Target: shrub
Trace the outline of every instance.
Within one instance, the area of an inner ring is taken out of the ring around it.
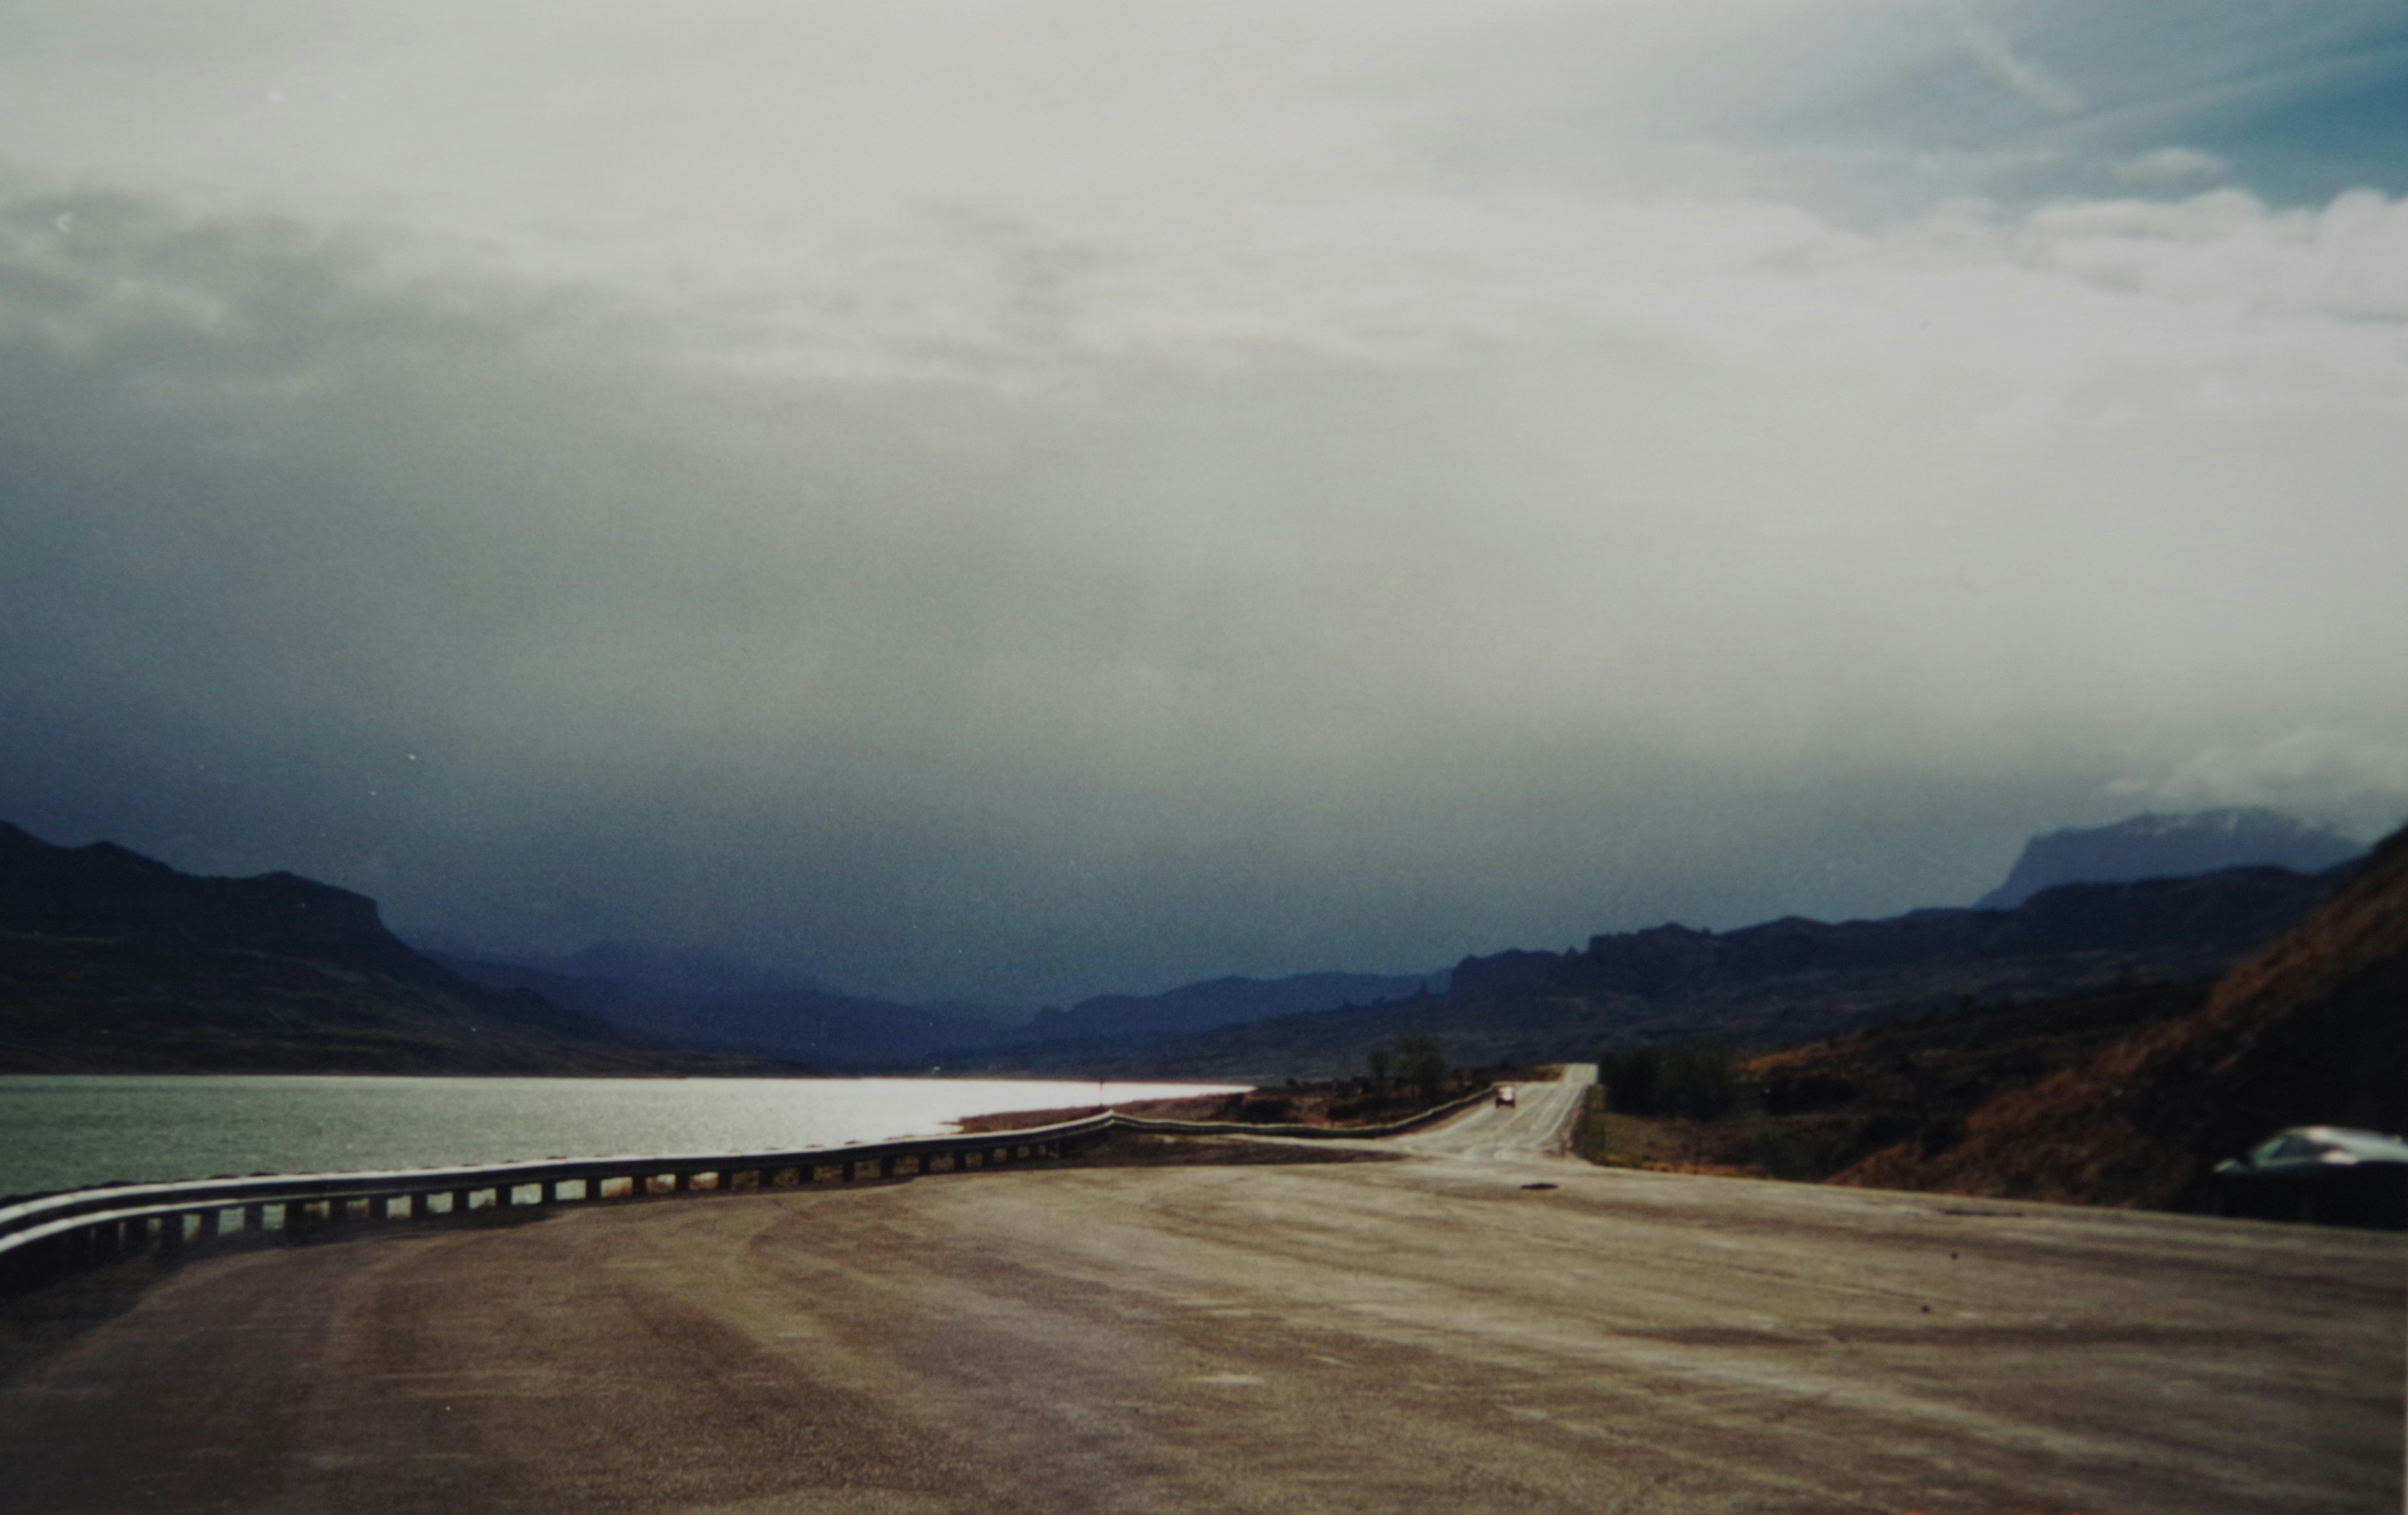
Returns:
[[[1393,1071],[1398,1081],[1412,1087],[1426,1100],[1436,1101],[1444,1091],[1448,1077],[1448,1065],[1438,1041],[1426,1035],[1412,1035],[1400,1038],[1394,1053]]]
[[[1736,1053],[1719,1042],[1702,1041],[1677,1046],[1669,1054],[1654,1045],[1609,1054],[1600,1061],[1600,1075],[1612,1108],[1626,1114],[1711,1121],[1734,1113],[1744,1106],[1748,1091],[1740,1077]]]

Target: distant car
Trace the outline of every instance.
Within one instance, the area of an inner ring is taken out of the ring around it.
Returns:
[[[1499,1086],[1496,1092],[1495,1105],[1501,1108],[1512,1108],[1517,1106],[1517,1090],[1512,1086]]]
[[[2309,1126],[2285,1129],[2241,1158],[2219,1163],[2210,1179],[2212,1207],[2216,1214],[2408,1230],[2408,1140],[2393,1135],[2333,1126]]]

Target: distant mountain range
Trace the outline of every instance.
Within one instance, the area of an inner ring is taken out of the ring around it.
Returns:
[[[62,849],[0,822],[0,1072],[307,1071],[310,1072],[693,1073],[801,1071],[793,1065],[684,1051],[532,993],[497,992],[469,981],[410,949],[384,928],[372,899],[284,872],[242,879],[196,878],[109,843]]]
[[[1226,978],[1184,986],[1155,995],[1101,995],[1015,1022],[988,1008],[910,1005],[817,989],[715,990],[704,986],[723,976],[657,972],[659,965],[726,964],[713,954],[621,947],[540,966],[452,952],[432,954],[461,976],[493,988],[526,990],[632,1028],[688,1044],[799,1057],[819,1064],[866,1070],[923,1068],[963,1057],[1014,1062],[1013,1048],[1068,1043],[1126,1046],[1277,1015],[1316,1013],[1350,1005],[1404,998],[1424,990],[1422,978],[1324,972],[1270,979]],[[623,970],[619,976],[562,970],[605,966]]]
[[[1265,1081],[1358,1073],[1369,1052],[1407,1034],[1432,1034],[1459,1065],[1586,1060],[1612,1047],[1712,1036],[1739,1045],[1781,1046],[1974,1002],[2040,1000],[2125,983],[2188,979],[2212,975],[2303,918],[2329,892],[2336,877],[2255,866],[2192,878],[2057,886],[2011,909],[1920,910],[1889,919],[1831,924],[1793,917],[1720,935],[1674,925],[1594,937],[1585,949],[1562,952],[1512,951],[1461,961],[1447,991],[1395,1004],[1255,1022],[1137,1047],[1080,1044],[1004,1050],[972,1061],[983,1065],[1082,1074]]]
[[[1721,935],[1672,925],[1593,937],[1584,950],[1478,955],[1428,978],[1325,972],[1266,979],[1225,977],[1153,994],[1105,994],[1025,1018],[993,1006],[912,1006],[854,994],[698,948],[606,941],[568,957],[511,961],[459,950],[420,953],[386,931],[368,898],[286,873],[235,879],[196,879],[108,843],[63,850],[0,823],[0,1068],[558,1066],[599,1057],[617,1066],[666,1057],[724,1071],[731,1057],[790,1060],[853,1071],[1013,1071],[1271,1080],[1355,1071],[1370,1049],[1412,1031],[1437,1034],[1460,1063],[1585,1058],[1609,1046],[1712,1035],[1751,1045],[1783,1045],[1971,1000],[2033,999],[2135,979],[2210,975],[2306,913],[2329,881],[2276,866],[2178,878],[2200,861],[2271,850],[2314,868],[2357,851],[2345,839],[2262,810],[2158,817],[2035,837],[1998,898],[2017,895],[2014,907],[1915,911],[1887,920],[1828,924],[1792,917]],[[2136,880],[2026,887],[2065,873],[2142,874]]]
[[[448,968],[487,988],[528,991],[635,1031],[688,1045],[802,1059],[815,1065],[856,1070],[922,1068],[956,1048],[991,1043],[1009,1032],[991,1020],[818,989],[777,989],[717,992],[638,978],[587,977],[519,964],[446,953],[437,956]]]
[[[1389,976],[1321,972],[1270,979],[1227,977],[1195,983],[1153,995],[1112,994],[1088,998],[1065,1010],[1041,1010],[1026,1028],[1027,1038],[1039,1041],[1151,1038],[1194,1034],[1221,1026],[1286,1015],[1319,1013],[1349,1007],[1385,1003],[1417,996],[1446,976]]]
[[[2321,872],[2364,854],[2365,847],[2330,830],[2266,808],[2230,808],[2167,815],[2148,813],[2103,827],[2063,829],[2030,838],[2006,881],[1976,902],[1981,908],[2011,908],[2043,889],[2068,882],[2100,882],[2190,876],[2240,866],[2274,865],[2304,873]]]

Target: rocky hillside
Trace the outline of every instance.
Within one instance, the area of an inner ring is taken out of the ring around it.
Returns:
[[[2197,1010],[2139,1027],[2069,1066],[1981,1102],[1965,1115],[1961,1138],[1943,1144],[1903,1142],[1870,1155],[1842,1176],[1846,1182],[2077,1202],[2160,1207],[2195,1203],[2205,1170],[2274,1129],[2292,1124],[2330,1123],[2397,1132],[2408,1128],[2408,829],[2384,841],[2337,893],[2299,925],[2221,977]]]
[[[372,899],[286,873],[236,879],[194,877],[110,844],[60,849],[0,822],[0,1072],[270,1072],[699,1073],[800,1071],[793,1065],[685,1051],[528,993],[501,993],[472,983],[408,948],[384,928]]]
[[[51,938],[96,937],[164,948],[264,953],[336,965],[406,981],[441,982],[451,977],[384,929],[373,899],[285,872],[233,879],[195,877],[108,842],[72,849],[50,845],[12,825],[0,822],[0,930]]]
[[[2064,829],[2030,838],[2005,882],[1977,902],[1982,908],[2013,908],[2044,889],[2070,882],[2130,880],[2189,876],[2243,866],[2272,865],[2308,874],[2329,869],[2362,855],[2364,847],[2332,831],[2266,808],[2228,808],[2179,814],[2144,814],[2105,827]]]
[[[1388,1005],[1264,1021],[1138,1047],[1079,1043],[996,1051],[984,1065],[1090,1074],[1271,1081],[1356,1073],[1370,1050],[1412,1032],[1437,1036],[1455,1063],[1536,1063],[1591,1058],[1617,1047],[1709,1037],[1752,1047],[1787,1046],[1971,1004],[2034,1003],[2129,985],[2192,980],[2215,974],[2304,917],[2332,888],[2333,879],[2258,867],[2197,878],[2060,886],[2013,910],[1927,910],[1881,921],[1826,923],[1793,917],[1721,935],[1672,925],[1593,938],[1586,948],[1563,953],[1514,952],[1463,960],[1448,992]]]

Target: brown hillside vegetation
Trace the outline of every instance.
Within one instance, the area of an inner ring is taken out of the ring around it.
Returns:
[[[1811,1180],[1827,1179],[1901,1142],[1925,1154],[1942,1151],[1963,1139],[1967,1116],[2002,1092],[2025,1088],[2063,1068],[2079,1065],[2142,1028],[2195,1014],[2208,1000],[2213,979],[2154,983],[2137,979],[2125,986],[2087,995],[1989,1003],[1970,999],[1953,1008],[1733,1061],[1734,1108],[1707,1120],[1599,1106],[1584,1127],[1584,1153],[1612,1164]]]
[[[2398,1132],[2408,1124],[2408,828],[2384,840],[2341,888],[2300,924],[2224,975],[2198,1011],[2140,1027],[2071,1066],[1985,1100],[1964,1116],[1962,1138],[1936,1151],[1928,1142],[1899,1141],[1846,1168],[1836,1182],[2149,1208],[2195,1205],[2208,1168],[2276,1127],[2325,1122]]]

